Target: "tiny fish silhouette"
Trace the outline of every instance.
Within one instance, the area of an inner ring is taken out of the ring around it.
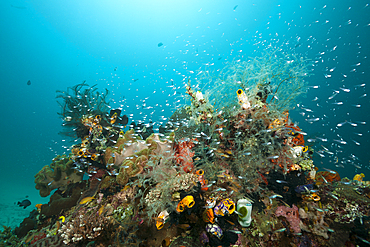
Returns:
[[[29,79],[27,82],[27,85],[31,85],[31,81]]]
[[[31,205],[31,204],[30,200],[26,199],[21,202],[18,201],[17,205],[19,205],[19,206],[24,208],[24,209],[29,206]]]

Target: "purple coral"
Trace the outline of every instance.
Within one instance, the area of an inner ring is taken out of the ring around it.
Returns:
[[[286,217],[287,221],[289,222],[291,227],[294,231],[294,232],[299,233],[301,232],[301,229],[299,225],[300,222],[298,210],[298,207],[293,204],[292,208],[285,206],[279,206],[275,212],[276,216],[282,216]]]

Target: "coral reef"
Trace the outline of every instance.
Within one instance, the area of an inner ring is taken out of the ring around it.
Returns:
[[[153,122],[133,121],[127,132],[125,126],[129,119],[118,109],[110,109],[106,99],[107,93],[99,93],[96,88],[83,83],[59,93],[58,97],[63,100],[61,113],[68,135],[77,138],[68,155],[57,156],[50,165],[44,167],[35,177],[36,187],[44,198],[55,190],[47,204],[37,204],[38,210],[34,210],[14,232],[19,237],[12,236],[6,228],[0,238],[17,246],[175,246],[346,246],[366,244],[370,238],[368,230],[370,226],[370,184],[360,173],[352,180],[346,178],[341,180],[338,173],[326,168],[326,172],[319,172],[313,159],[314,147],[308,146],[305,140],[305,134],[290,116],[291,106],[306,89],[305,78],[308,74],[308,61],[296,55],[291,55],[275,50],[259,58],[252,58],[247,61],[234,61],[213,75],[208,69],[198,73],[185,87],[185,105],[178,108],[167,122],[163,124],[157,134]]]

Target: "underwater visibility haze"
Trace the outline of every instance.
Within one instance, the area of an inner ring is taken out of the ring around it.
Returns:
[[[370,3],[366,1],[194,1],[33,1],[1,1],[1,70],[2,140],[0,148],[2,169],[0,215],[1,225],[0,246],[321,246],[370,246],[370,204],[369,107]]]

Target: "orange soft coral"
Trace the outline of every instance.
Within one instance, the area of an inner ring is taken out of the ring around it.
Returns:
[[[304,146],[304,136],[298,132],[302,131],[301,130],[298,126],[292,123],[284,125],[288,128],[291,129],[292,129],[290,133],[296,136],[292,139],[292,143],[295,145],[300,146]]]
[[[339,176],[338,172],[333,173],[335,172],[333,170],[332,172],[326,171],[320,171],[316,173],[316,184],[320,184],[325,183],[324,179],[323,179],[324,177],[327,182],[340,181],[340,174]]]
[[[191,172],[194,167],[192,157],[194,156],[194,152],[191,151],[191,148],[195,146],[193,140],[197,141],[196,137],[195,139],[189,140],[191,141],[180,140],[176,146],[176,151],[175,156],[177,164],[181,164],[180,165],[185,172]]]

